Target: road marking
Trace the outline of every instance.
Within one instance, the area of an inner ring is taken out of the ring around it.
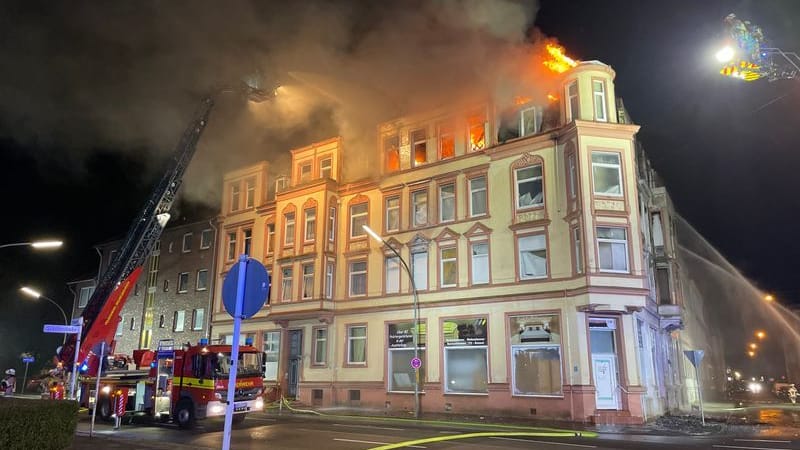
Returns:
[[[734,439],[734,441],[747,442],[754,442],[775,443],[790,443],[793,441],[783,440],[777,440],[755,439]]]
[[[386,427],[382,427],[370,425],[364,425],[342,424],[337,424],[335,423],[332,425],[341,427],[362,428],[375,429],[384,430],[399,431],[403,431],[406,430],[402,428]]]
[[[591,448],[597,448],[596,446],[590,445],[579,444],[563,443],[551,441],[545,441],[524,439],[501,437],[491,437],[490,439],[506,440],[513,441],[533,443],[542,443],[554,445],[570,446],[574,447]]]
[[[347,439],[335,438],[332,440],[339,441],[348,442],[359,443],[370,444],[387,445],[391,445],[391,443],[360,440]],[[426,448],[428,447],[414,445],[410,445],[407,447],[418,448]]]
[[[754,447],[740,446],[722,445],[718,445],[716,444],[712,447],[719,448],[739,449],[754,450],[790,450],[788,449],[777,449],[773,447]]]
[[[246,420],[253,420],[260,421],[275,422],[276,420],[277,419],[269,418],[261,418],[251,417],[247,417]]]

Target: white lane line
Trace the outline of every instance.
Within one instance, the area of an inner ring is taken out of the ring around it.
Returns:
[[[345,439],[339,438],[335,438],[332,440],[337,441],[347,442],[360,443],[368,444],[385,445],[389,445],[392,443],[384,442],[369,441],[361,440]],[[410,445],[406,447],[417,448],[428,448],[424,446]]]
[[[552,441],[545,441],[524,439],[503,437],[490,437],[490,439],[506,440],[513,441],[533,443],[541,443],[546,444],[566,446],[586,448],[597,448],[596,446],[590,445],[578,444],[564,443]]]
[[[788,449],[780,449],[773,447],[754,447],[742,446],[722,445],[718,445],[716,444],[712,446],[715,448],[744,449],[749,450],[790,450]]]
[[[755,439],[734,439],[734,441],[745,442],[753,442],[774,443],[790,443],[793,441],[785,440],[777,440]]]
[[[334,426],[343,427],[358,428],[377,429],[382,430],[401,431],[406,430],[402,428],[386,427],[382,427],[370,425],[343,424],[333,423]]]

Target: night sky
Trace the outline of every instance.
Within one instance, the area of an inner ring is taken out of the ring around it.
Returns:
[[[249,111],[234,99],[220,102],[183,187],[186,192],[174,216],[187,217],[216,208],[222,171],[258,160],[288,161],[287,150],[342,133],[351,149],[367,146],[375,129],[370,120],[392,117],[425,104],[422,98],[460,80],[485,79],[546,36],[557,39],[576,60],[601,60],[617,70],[616,87],[634,121],[642,126],[640,137],[653,164],[664,179],[678,211],[757,286],[776,295],[781,302],[800,304],[794,262],[800,249],[796,236],[800,186],[800,80],[746,83],[720,76],[713,55],[722,33],[722,20],[729,12],[759,24],[772,44],[787,51],[800,51],[800,1],[509,1],[495,2],[475,0],[389,2],[321,0],[290,6],[277,2],[19,2],[0,5],[0,171],[6,211],[0,244],[54,236],[67,242],[61,251],[47,252],[18,248],[0,250],[0,367],[23,367],[16,357],[26,350],[46,360],[62,338],[41,334],[41,323],[60,323],[61,315],[50,303],[20,297],[19,286],[32,285],[70,310],[72,298],[65,282],[95,275],[98,259],[91,245],[122,236],[147,196],[164,161],[203,95],[212,87],[256,70],[294,91],[290,101]]]

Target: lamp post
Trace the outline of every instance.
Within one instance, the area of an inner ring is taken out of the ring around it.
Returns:
[[[0,244],[0,249],[9,247],[24,246],[28,246],[32,247],[36,249],[45,249],[58,248],[63,245],[63,241],[34,241],[30,242],[22,242],[16,243]]]
[[[54,305],[59,309],[63,316],[65,325],[69,325],[66,314],[64,310],[60,305],[50,298],[43,295],[39,292],[31,288],[27,287],[23,287],[19,289],[23,293],[29,296],[37,299],[42,298],[48,301]],[[65,332],[63,340],[62,345],[65,344],[67,335]]]
[[[414,356],[414,361],[419,361],[419,309],[418,294],[413,275],[407,263],[397,250],[386,242],[385,240],[366,225],[361,225],[365,232],[375,240],[380,243],[389,248],[399,260],[409,277],[413,296],[413,327],[412,340]],[[415,375],[414,378],[414,417],[418,419],[420,414],[420,401],[419,390],[420,378],[419,367],[413,367]]]

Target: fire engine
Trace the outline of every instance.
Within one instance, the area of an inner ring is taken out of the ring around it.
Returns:
[[[95,391],[98,381],[96,377],[84,377],[81,384],[81,403],[92,408],[97,400],[97,414],[100,419],[109,420],[117,415],[117,405],[121,398],[125,415],[147,415],[163,422],[171,419],[182,428],[192,427],[194,420],[225,415],[228,383],[231,366],[231,345],[210,345],[204,338],[196,345],[188,344],[180,349],[175,348],[173,340],[161,340],[156,351],[148,350],[136,350],[131,368],[123,361],[114,361],[112,356],[107,358],[107,367],[99,379],[100,395]],[[247,341],[240,349],[234,403],[234,423],[242,422],[248,412],[263,411],[262,354]]]
[[[122,357],[108,356],[113,352],[115,331],[120,320],[119,314],[142,271],[143,266],[159,239],[170,217],[169,212],[215,103],[216,94],[228,92],[241,93],[250,101],[261,102],[272,97],[251,79],[234,88],[225,87],[204,98],[169,160],[164,173],[130,227],[115,257],[99,278],[96,287],[83,312],[80,342],[73,334],[56,353],[61,364],[72,372],[74,381],[78,371],[81,376],[81,404],[87,406],[97,399],[98,415],[105,418],[130,412],[148,413],[163,420],[172,419],[184,428],[190,426],[195,419],[224,414],[228,374],[232,349],[230,345],[208,345],[207,341],[175,348],[173,342],[159,342],[157,350],[145,349],[136,351],[131,364]],[[244,413],[261,409],[262,380],[261,355],[251,344],[240,348],[234,408],[239,422],[244,419]],[[99,377],[100,392],[93,392]]]

